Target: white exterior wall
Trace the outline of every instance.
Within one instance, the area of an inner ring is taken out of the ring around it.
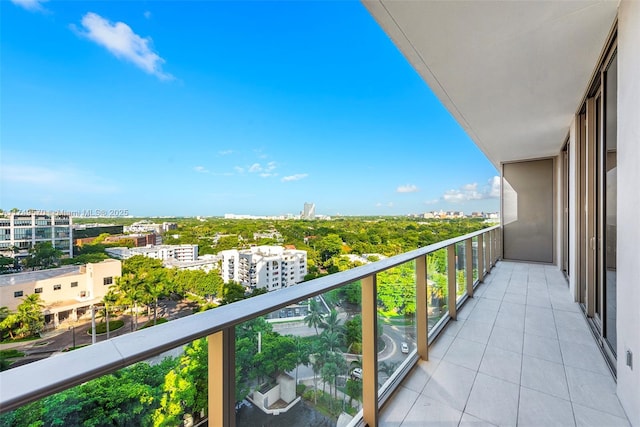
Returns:
[[[226,283],[232,280],[243,284],[248,287],[263,288],[269,291],[277,290],[283,287],[288,287],[303,281],[307,273],[307,255],[305,251],[288,249],[278,246],[259,246],[240,251],[234,250],[222,251],[217,255],[222,256],[221,274],[224,282]],[[229,262],[232,258],[234,269],[232,272]],[[233,272],[236,278],[230,277]],[[249,271],[253,268],[254,272]],[[252,273],[254,277],[252,282]]]
[[[222,257],[221,267],[220,269],[223,281],[227,283],[231,281],[237,282],[238,280],[239,256],[239,252],[236,250],[224,250],[226,251],[221,251],[217,254]]]
[[[77,306],[77,302],[100,301],[112,284],[115,284],[115,278],[121,276],[121,261],[111,259],[96,263],[90,263],[85,266],[75,267],[75,271],[70,271],[69,266],[45,271],[53,277],[38,279],[27,281],[18,280],[17,284],[8,284],[0,287],[0,298],[3,306],[7,306],[11,310],[15,310],[25,297],[34,293],[36,289],[40,289],[39,294],[45,306],[49,306],[47,312],[61,312]],[[28,272],[2,276],[6,280],[10,280],[12,276],[19,277],[39,272]],[[106,277],[112,277],[111,285],[103,285]],[[15,297],[14,293],[19,291],[23,292],[23,297]],[[56,275],[56,270],[60,271],[60,275]],[[56,290],[57,286],[61,287]]]
[[[617,253],[617,393],[632,425],[640,426],[640,225],[640,44],[640,1],[622,0],[619,9],[618,34],[618,97],[617,101],[618,117],[618,152]],[[626,365],[626,350],[633,351],[633,370]]]

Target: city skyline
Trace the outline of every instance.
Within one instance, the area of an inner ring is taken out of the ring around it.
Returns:
[[[34,0],[2,1],[1,49],[2,63],[0,208],[59,210],[125,210],[133,216],[221,216],[227,213],[254,215],[298,214],[305,202],[313,201],[320,215],[399,215],[441,210],[498,212],[498,173],[445,109],[359,2],[163,2],[46,2]]]

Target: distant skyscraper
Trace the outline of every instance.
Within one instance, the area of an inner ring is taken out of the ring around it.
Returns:
[[[303,212],[301,216],[302,219],[315,219],[315,204],[311,203],[306,203],[305,201]]]

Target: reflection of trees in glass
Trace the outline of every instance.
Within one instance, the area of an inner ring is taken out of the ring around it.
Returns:
[[[415,262],[410,262],[382,272],[377,275],[378,285],[378,302],[380,306],[380,310],[387,315],[412,315],[415,311]]]

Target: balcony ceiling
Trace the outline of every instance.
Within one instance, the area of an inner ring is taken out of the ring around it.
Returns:
[[[444,105],[496,167],[506,161],[557,155],[568,134],[569,126],[586,89],[616,16],[618,1],[469,1],[363,0],[363,3]]]

